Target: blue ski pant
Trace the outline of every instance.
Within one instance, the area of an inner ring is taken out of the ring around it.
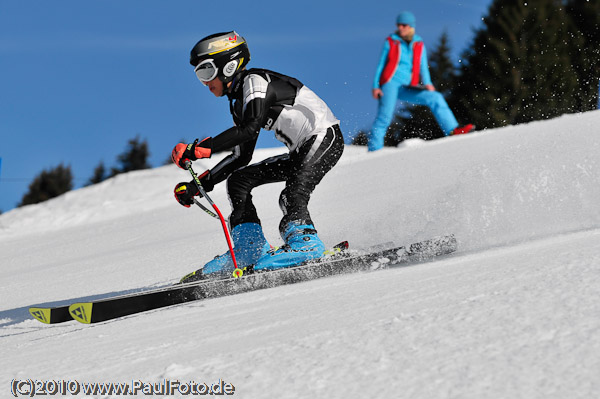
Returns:
[[[392,81],[382,86],[383,95],[379,100],[377,116],[373,124],[368,139],[368,147],[369,151],[375,151],[381,149],[384,143],[384,137],[390,124],[392,122],[397,101],[403,102],[414,105],[420,105],[429,107],[445,135],[448,136],[459,125],[442,94],[436,91],[420,90],[407,88]]]

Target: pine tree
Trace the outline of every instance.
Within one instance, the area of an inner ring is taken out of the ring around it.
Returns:
[[[353,138],[351,144],[353,145],[362,146],[366,146],[368,143],[368,132],[362,129],[358,131],[358,132]]]
[[[586,111],[598,108],[600,77],[600,36],[600,1],[576,0],[568,0],[566,7],[567,14],[570,16],[572,30],[570,36],[584,42],[583,46],[576,46],[571,44],[571,40],[567,39],[569,43],[571,59],[576,71],[579,85],[579,90],[577,97],[579,111]]]
[[[436,90],[440,92],[444,95],[448,95],[451,89],[457,74],[457,70],[452,61],[451,54],[451,48],[449,42],[449,37],[448,33],[445,29],[440,37],[438,42],[434,48],[430,53],[429,57],[430,71],[431,78]]]
[[[136,138],[129,140],[127,148],[124,152],[117,157],[120,167],[114,168],[116,167],[111,168],[111,176],[114,176],[120,173],[124,173],[135,170],[147,169],[150,168],[148,161],[149,154],[148,145],[146,140],[141,141],[138,135]]]
[[[91,185],[99,183],[105,180],[106,178],[106,169],[103,162],[101,161],[95,168],[92,176],[88,181],[86,185]]]
[[[34,179],[29,186],[28,192],[23,197],[19,206],[39,203],[58,196],[71,190],[73,186],[73,178],[70,166],[65,166],[61,163],[60,165],[52,169],[44,170],[37,176]]]
[[[444,137],[444,133],[437,122],[433,114],[429,108],[425,106],[414,105],[409,107],[410,117],[402,122],[402,131],[400,134],[402,140],[412,138],[420,138],[426,140],[430,140]]]
[[[404,140],[409,138],[418,137],[418,132],[414,131],[407,130],[406,127],[407,122],[411,119],[412,115],[410,106],[405,108],[406,109],[401,109],[395,114],[393,119],[385,134],[384,139],[384,146],[389,146],[394,147]]]
[[[569,56],[569,46],[579,46],[583,44],[575,38],[566,39],[568,35],[567,15],[561,0],[541,0],[526,2],[518,0],[494,0],[484,21],[484,27],[476,33],[472,49],[463,56],[466,62],[461,71],[450,99],[450,104],[459,119],[468,120],[482,128],[490,128],[548,118],[576,111],[577,78]]]

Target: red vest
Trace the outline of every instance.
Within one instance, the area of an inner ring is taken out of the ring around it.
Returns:
[[[401,48],[400,41],[394,40],[391,36],[387,38],[390,46],[386,63],[380,77],[379,83],[380,87],[391,80],[396,70],[401,54]],[[420,69],[422,52],[424,43],[422,41],[413,42],[413,60],[412,73],[410,85],[415,86],[420,83]]]

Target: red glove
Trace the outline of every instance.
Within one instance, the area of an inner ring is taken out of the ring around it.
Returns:
[[[188,144],[180,143],[175,146],[172,152],[172,161],[181,168],[186,170],[186,162],[204,158],[210,158],[212,150],[212,137],[207,137],[199,143],[197,138],[193,143]]]

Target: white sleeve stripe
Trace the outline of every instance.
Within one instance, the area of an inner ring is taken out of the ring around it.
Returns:
[[[256,75],[250,75],[245,79],[244,90],[244,99],[243,103],[242,114],[244,113],[248,103],[253,100],[257,98],[266,98],[266,95],[268,83],[263,77]]]
[[[252,92],[254,93],[250,93],[244,100],[244,106],[245,106],[252,100],[258,98],[266,98],[266,92]]]

